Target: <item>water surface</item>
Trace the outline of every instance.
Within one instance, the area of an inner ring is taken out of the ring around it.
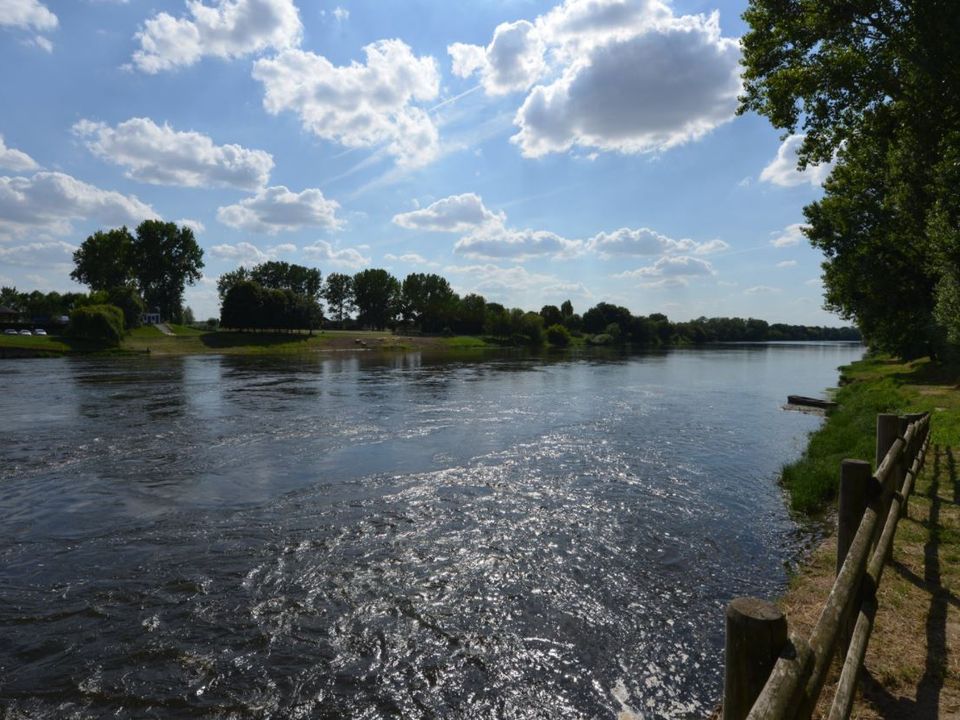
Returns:
[[[354,355],[272,359],[207,356],[165,360],[67,359],[2,362],[0,371],[0,703],[9,717],[404,718],[496,718],[691,717],[703,715],[721,693],[723,605],[735,595],[776,596],[804,535],[786,511],[776,472],[798,454],[819,418],[781,410],[788,393],[816,395],[836,382],[836,367],[860,356],[860,346],[775,344],[596,358],[505,357],[476,361],[430,360],[414,353],[387,358]]]

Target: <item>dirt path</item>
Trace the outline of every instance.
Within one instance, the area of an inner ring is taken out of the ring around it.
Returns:
[[[960,718],[960,477],[958,473],[960,449],[935,445],[930,450],[915,493],[910,499],[908,515],[898,526],[892,559],[885,571],[878,596],[879,609],[860,683],[860,691],[851,718],[913,720]],[[781,602],[792,630],[808,634],[833,583],[835,540],[831,539],[818,549]],[[816,717],[826,716],[840,668],[836,662],[831,675]]]

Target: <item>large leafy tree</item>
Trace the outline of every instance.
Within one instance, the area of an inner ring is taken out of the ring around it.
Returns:
[[[133,280],[135,269],[132,265],[134,238],[127,228],[123,226],[106,232],[98,231],[88,237],[74,253],[73,258],[75,267],[70,275],[76,282],[87,285],[94,291],[104,291],[116,287],[123,286]]]
[[[302,295],[314,301],[319,300],[322,287],[321,273],[319,269],[280,261],[267,261],[252,268],[250,272],[250,278],[265,288],[283,290],[289,290],[297,295]]]
[[[943,330],[936,327],[936,301],[955,295],[956,259],[949,251],[958,218],[955,186],[943,179],[950,169],[943,159],[954,154],[960,110],[960,5],[952,0],[862,0],[858,2],[823,2],[819,0],[751,0],[744,17],[752,29],[743,37],[745,89],[740,111],[754,110],[768,117],[777,128],[805,134],[799,153],[799,166],[836,159],[837,166],[825,185],[825,196],[805,209],[811,242],[823,251],[827,307],[857,321],[873,344],[908,356],[931,349]]]
[[[370,268],[359,272],[353,278],[354,302],[358,311],[358,321],[363,326],[368,326],[378,329],[384,329],[396,318],[400,297],[400,282],[385,269]]]
[[[341,273],[330,273],[327,277],[321,292],[333,316],[341,328],[349,314],[355,309],[354,302],[354,295],[353,276]]]
[[[175,223],[156,220],[146,220],[137,227],[132,256],[135,275],[146,306],[159,308],[161,316],[165,318],[179,319],[182,312],[183,293],[187,284],[191,285],[200,279],[203,266],[203,252],[195,240],[193,232],[188,226],[178,227]]]
[[[436,332],[453,324],[459,299],[446,279],[436,274],[411,273],[402,282],[402,307],[405,320],[413,322],[426,332]]]

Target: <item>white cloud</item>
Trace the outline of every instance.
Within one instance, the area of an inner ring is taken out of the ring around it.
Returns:
[[[796,246],[806,240],[806,236],[802,232],[807,226],[802,223],[796,223],[788,226],[782,231],[771,242],[772,246],[780,248]]]
[[[236,144],[215,145],[211,138],[198,132],[175,130],[166,124],[159,126],[149,118],[132,118],[112,128],[103,123],[82,120],[73,126],[74,133],[84,138],[87,146],[95,155],[127,169],[126,176],[145,183],[194,187],[231,187],[247,190],[253,190],[266,184],[274,164],[272,156],[265,151],[248,149]]]
[[[23,152],[15,149],[6,147],[2,135],[0,135],[0,167],[6,168],[17,172],[30,171],[38,168],[38,165],[30,156]]]
[[[792,267],[797,265],[797,260],[786,260],[777,263],[776,266],[778,268],[785,268]]]
[[[58,24],[58,17],[42,3],[37,0],[3,0],[0,4],[0,26],[13,27],[23,29],[32,29],[43,32],[54,30]]]
[[[781,289],[762,285],[758,285],[746,289],[742,292],[747,295],[775,294],[781,292]]]
[[[795,134],[786,138],[779,147],[776,156],[761,172],[759,180],[783,187],[795,186],[807,183],[814,186],[821,186],[833,169],[833,162],[820,165],[809,165],[802,171],[797,170],[797,154],[805,136]]]
[[[210,248],[210,253],[217,258],[235,261],[241,264],[258,264],[275,258],[283,254],[290,254],[296,252],[297,248],[294,244],[284,244],[273,246],[264,250],[249,242],[241,242],[234,244],[219,244]]]
[[[440,76],[433,57],[416,57],[409,46],[399,40],[379,40],[364,47],[365,64],[354,62],[347,66],[336,66],[323,56],[300,50],[286,50],[275,57],[260,59],[254,64],[253,77],[264,85],[264,108],[273,115],[287,110],[297,113],[304,129],[323,139],[335,141],[349,148],[383,146],[401,166],[414,167],[426,165],[440,153],[438,132],[427,112],[413,103],[435,99],[438,95]]]
[[[393,217],[393,223],[408,229],[448,232],[467,232],[487,224],[505,222],[505,215],[494,213],[486,208],[480,196],[474,193],[465,193],[446,197],[437,201],[424,208],[405,213],[398,214]]]
[[[532,22],[521,21],[499,25],[488,47],[456,43],[449,46],[454,74],[464,77],[478,73],[486,92],[491,95],[529,88],[534,82],[548,80],[532,88],[514,118],[519,131],[513,138],[525,156],[537,157],[578,147],[627,153],[656,152],[696,139],[733,118],[740,90],[739,41],[721,36],[718,14],[677,16],[662,0],[567,0]]]
[[[519,260],[544,256],[559,259],[571,258],[583,252],[584,242],[577,240],[570,240],[548,231],[526,229],[520,230],[494,225],[482,228],[458,240],[453,248],[455,253],[476,259],[508,259]]]
[[[197,236],[205,231],[205,226],[201,221],[188,218],[184,218],[174,221],[179,226],[184,226],[192,230]]]
[[[527,305],[565,299],[571,295],[591,299],[592,293],[581,283],[565,282],[555,275],[531,272],[522,266],[502,267],[494,264],[462,265],[445,266],[443,270],[443,274],[454,276],[452,283],[458,291],[463,293],[476,292],[482,294],[490,300],[514,304],[522,301]]]
[[[733,119],[739,91],[739,47],[735,41],[721,37],[717,22],[700,18],[702,22],[644,34],[627,40],[593,48],[585,62],[570,65],[559,79],[549,85],[535,87],[516,114],[515,122],[521,130],[512,138],[526,157],[536,157],[578,146],[630,153],[660,151],[699,138],[719,125]]]
[[[547,68],[544,57],[545,49],[536,26],[525,20],[501,24],[495,29],[492,40],[486,48],[460,43],[449,45],[448,51],[453,61],[452,72],[461,77],[467,77],[475,73],[480,73],[482,86],[489,95],[497,95],[515,91],[526,90],[543,75]]]
[[[343,22],[350,18],[350,11],[338,5],[331,13],[338,22]]]
[[[259,52],[269,48],[280,50],[298,46],[301,38],[302,28],[297,9],[292,0],[214,0],[214,5],[206,5],[200,0],[186,0],[188,16],[177,18],[162,11],[145,22],[143,28],[135,36],[141,47],[133,54],[133,63],[142,71],[152,73],[192,65],[205,56],[228,59]]]
[[[608,259],[619,256],[652,256],[691,253],[698,255],[703,255],[724,250],[730,246],[719,238],[701,244],[689,239],[676,240],[648,228],[633,229],[624,227],[610,233],[602,232],[589,239],[588,248],[604,259]]]
[[[54,264],[72,264],[72,255],[79,247],[62,241],[49,241],[47,242],[35,242],[11,246],[0,245],[0,264],[8,265],[34,267],[48,266]]]
[[[47,37],[40,35],[36,35],[27,42],[27,43],[35,46],[48,53],[53,53],[53,44]]]
[[[335,215],[340,206],[336,201],[326,199],[320,189],[308,188],[297,194],[284,186],[275,186],[260,190],[254,195],[234,204],[218,208],[217,217],[220,222],[231,227],[250,232],[275,234],[281,231],[292,231],[307,227],[339,228],[342,223]]]
[[[414,266],[439,267],[439,263],[430,260],[416,253],[407,253],[398,256],[390,253],[384,254],[384,259],[390,262],[398,262]]]
[[[65,234],[71,231],[71,221],[78,220],[94,221],[108,225],[136,224],[145,219],[158,217],[151,207],[135,197],[101,189],[60,172],[39,172],[30,177],[0,177],[0,227],[5,225],[17,234],[29,231],[43,231],[55,234]]]
[[[306,246],[302,249],[304,254],[323,263],[345,268],[358,269],[370,264],[371,258],[364,256],[357,248],[334,248],[329,242],[318,240],[312,245]]]
[[[675,257],[661,257],[652,265],[616,274],[612,276],[620,279],[631,278],[640,280],[641,285],[653,287],[658,286],[686,285],[691,277],[711,277],[717,274],[709,262],[690,256],[677,256]]]

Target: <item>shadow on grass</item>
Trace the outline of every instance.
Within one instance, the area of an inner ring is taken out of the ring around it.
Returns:
[[[923,361],[916,364],[910,372],[894,373],[891,377],[904,385],[921,386],[947,386],[956,387],[960,373],[960,366],[953,364],[943,364],[927,361]]]
[[[947,671],[947,642],[946,638],[948,605],[957,605],[958,599],[942,585],[939,552],[941,538],[940,511],[942,500],[938,495],[944,463],[954,498],[960,490],[953,450],[939,446],[934,447],[934,459],[929,490],[930,509],[927,523],[928,537],[924,547],[924,577],[920,578],[898,563],[893,564],[894,569],[915,585],[930,594],[930,605],[926,619],[926,660],[923,674],[917,686],[915,699],[894,696],[865,669],[863,676],[863,695],[877,706],[884,718],[915,718],[921,720],[939,718],[940,697]]]
[[[313,336],[307,334],[295,333],[288,334],[284,333],[225,332],[213,332],[200,335],[199,340],[207,347],[221,349],[240,347],[273,347],[301,343],[306,344]]]

